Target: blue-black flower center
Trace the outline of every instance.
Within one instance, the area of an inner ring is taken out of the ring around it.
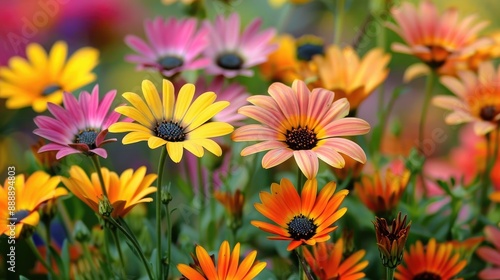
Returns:
[[[174,142],[180,142],[185,140],[186,138],[183,127],[178,124],[171,121],[163,121],[162,123],[158,123],[156,127],[153,130],[156,136],[157,136],[167,141]]]
[[[481,108],[480,113],[479,113],[482,120],[489,121],[495,120],[494,119],[499,112],[496,107],[497,106],[492,105],[488,105]]]
[[[42,95],[49,95],[53,93],[62,89],[62,87],[56,84],[52,84],[45,87],[42,92]]]
[[[300,60],[307,61],[311,61],[313,57],[314,56],[319,54],[322,55],[324,54],[324,49],[323,45],[317,44],[306,43],[297,47],[297,58]]]
[[[16,224],[20,223],[20,222],[30,214],[30,211],[26,210],[20,210],[16,212],[15,212],[13,216],[11,216],[12,220],[9,221],[13,221]]]
[[[438,275],[430,272],[424,272],[419,274],[418,274],[413,277],[413,280],[440,280],[442,279],[441,276]]]
[[[316,229],[319,227],[315,224],[313,219],[309,219],[302,214],[296,216],[287,224],[288,228],[288,232],[293,240],[300,240],[302,239],[307,240],[311,238],[316,234]]]
[[[91,129],[87,129],[89,130],[80,131],[75,137],[75,143],[79,143],[86,144],[91,149],[97,148],[96,147],[96,139],[98,135],[99,134],[95,131]]]
[[[242,68],[243,64],[243,59],[238,55],[234,53],[227,53],[219,56],[218,57],[216,61],[217,65],[221,67],[222,68],[230,70],[238,70]]]
[[[315,147],[318,141],[317,137],[315,132],[310,129],[306,127],[291,128],[293,130],[287,130],[285,143],[287,144],[290,149],[295,150],[310,150]]]
[[[183,65],[183,61],[181,58],[174,56],[166,56],[159,59],[158,62],[162,67],[163,69],[167,70],[171,70],[175,68],[179,67]]]

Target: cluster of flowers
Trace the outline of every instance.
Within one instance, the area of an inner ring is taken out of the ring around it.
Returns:
[[[48,110],[52,116],[36,115],[34,134],[49,141],[40,143],[36,150],[43,165],[49,170],[62,158],[75,154],[90,158],[96,170],[89,174],[79,165],[71,166],[66,177],[37,170],[27,178],[19,174],[16,180],[16,238],[27,240],[44,269],[56,279],[83,274],[93,277],[126,277],[125,265],[118,236],[126,238],[150,279],[167,279],[171,275],[173,242],[171,192],[162,182],[167,155],[173,163],[196,161],[205,156],[205,150],[218,157],[234,148],[233,142],[256,142],[241,149],[240,156],[245,157],[263,152],[260,165],[266,170],[284,164],[287,170],[298,170],[296,183],[284,176],[270,186],[270,192],[262,191],[254,208],[270,221],[251,220],[251,225],[272,235],[268,239],[288,241],[287,251],[296,251],[300,278],[339,279],[362,279],[369,262],[365,260],[366,250],[355,250],[352,232],[345,231],[334,243],[329,240],[348,209],[340,206],[352,190],[366,207],[377,216],[373,223],[381,261],[389,277],[400,279],[451,279],[465,269],[473,251],[486,239],[497,247],[482,246],[476,253],[483,261],[479,278],[496,280],[500,272],[500,231],[494,222],[475,221],[469,231],[480,236],[460,243],[452,236],[442,243],[430,237],[426,245],[419,239],[405,251],[412,223],[398,211],[402,209],[414,214],[429,191],[424,165],[425,153],[416,151],[406,162],[396,159],[387,164],[379,149],[389,108],[380,108],[380,122],[372,131],[368,158],[359,142],[372,128],[367,121],[356,117],[357,109],[388,77],[390,56],[382,47],[370,50],[361,58],[355,46],[339,47],[338,42],[326,47],[320,38],[309,35],[296,40],[290,35],[276,33],[274,29],[261,30],[261,19],[255,19],[242,31],[238,13],[200,23],[197,18],[145,20],[146,41],[132,34],[125,38],[126,44],[138,53],[125,56],[125,60],[137,65],[137,69],[158,72],[163,78],[160,86],[147,79],[141,83],[142,95],[127,91],[121,95],[128,103],[113,107],[117,90],[108,91],[101,99],[98,84],[90,92],[82,91],[77,99],[72,92],[95,81],[97,77],[92,71],[98,63],[98,50],[89,47],[78,50],[66,60],[68,47],[63,41],[56,42],[48,53],[37,43],[29,44],[26,50],[27,58],[12,57],[8,67],[0,67],[0,97],[7,99],[6,108],[15,109],[31,106],[38,114]],[[419,145],[423,142],[425,118],[429,102],[453,112],[446,117],[447,124],[473,123],[473,133],[485,141],[484,166],[474,171],[482,177],[477,188],[454,187],[443,181],[437,183],[451,198],[452,212],[449,219],[453,227],[460,218],[461,200],[478,192],[475,203],[481,215],[487,218],[493,202],[500,202],[500,190],[490,191],[495,182],[491,172],[497,163],[500,114],[500,69],[495,69],[492,59],[500,54],[494,37],[476,38],[486,24],[471,16],[460,21],[456,9],[448,9],[442,15],[430,0],[423,0],[418,7],[406,2],[394,7],[388,0],[384,7],[390,11],[396,23],[386,22],[406,43],[392,43],[392,51],[413,55],[422,61],[406,69],[404,80],[408,82],[421,75],[427,75],[430,86],[426,93],[419,130]],[[209,194],[224,205],[235,245],[232,250],[227,239],[222,242],[216,260],[205,248],[205,244],[195,245],[192,264],[175,264],[183,279],[254,279],[266,268],[267,263],[256,260],[258,250],[253,250],[240,261],[241,244],[235,241],[241,227],[246,190],[220,191],[210,183]],[[119,257],[115,260],[105,241],[102,252],[90,252],[90,232],[78,222],[65,221],[66,227],[74,229],[80,264],[68,269],[59,266],[62,262],[51,249],[51,220],[63,206],[59,201],[68,191],[91,208],[104,228],[104,241],[112,234]],[[109,133],[126,133],[121,142],[126,145],[145,141],[150,149],[161,150],[157,174],[148,174],[145,166],[117,173],[101,166],[100,159],[109,157],[104,145],[117,141]],[[145,250],[124,218],[139,204],[155,201],[156,232],[149,237],[156,239],[155,250]],[[254,65],[266,81],[270,82],[267,95],[251,95],[232,78],[240,76],[254,76]],[[0,190],[0,233],[8,233],[7,181]],[[198,174],[188,171],[189,182],[197,180],[202,204],[206,190],[202,182],[208,173],[222,172],[220,162]],[[44,259],[35,247],[34,240],[41,237],[35,232],[40,220],[46,229]],[[454,94],[431,98],[435,77]],[[338,179],[321,184],[320,171],[323,164]],[[195,83],[186,82],[184,73],[203,69]],[[122,267],[114,272],[108,266],[115,261]],[[404,196],[410,206],[399,207]],[[416,189],[419,176],[422,189]],[[256,121],[248,125],[247,118]]]

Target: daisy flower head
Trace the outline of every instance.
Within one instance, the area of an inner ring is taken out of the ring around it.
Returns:
[[[135,171],[132,169],[127,169],[120,175],[105,168],[101,168],[105,187],[108,197],[109,202],[113,208],[111,214],[113,218],[123,217],[138,204],[146,202],[151,202],[153,198],[145,197],[155,192],[158,188],[151,186],[157,176],[156,174],[150,174],[146,175],[146,167],[143,166]],[[80,166],[73,165],[69,171],[69,178],[62,177],[61,179],[65,186],[77,197],[91,208],[94,212],[99,213],[99,203],[103,196],[101,184],[96,172],[92,172],[90,178]]]
[[[38,224],[40,220],[39,208],[47,201],[66,195],[68,192],[63,188],[58,186],[60,182],[59,176],[51,176],[43,171],[37,171],[27,177],[22,174],[15,176],[9,176],[2,187],[0,184],[0,219],[0,234],[4,234],[10,236],[14,235],[13,230],[15,233],[15,238],[30,236],[34,229]],[[15,192],[15,206],[11,205],[12,192]],[[13,229],[9,224],[15,222],[15,226]]]
[[[222,75],[229,79],[239,75],[246,76],[253,76],[253,72],[250,68],[266,61],[269,54],[278,46],[270,43],[275,33],[275,29],[269,29],[259,32],[262,20],[256,19],[250,23],[248,27],[240,35],[240,18],[238,13],[233,13],[226,19],[221,15],[216,18],[214,25],[207,21],[203,24],[209,31],[209,45],[204,52],[204,56],[210,59],[210,63],[206,69],[207,73],[214,75]]]
[[[59,104],[63,101],[63,92],[71,92],[92,82],[96,79],[96,75],[90,71],[98,64],[98,57],[99,53],[97,49],[87,47],[79,49],[67,59],[68,47],[66,43],[62,41],[58,41],[52,47],[50,53],[47,53],[42,46],[36,43],[30,43],[26,50],[27,58],[23,58],[18,56],[12,57],[9,61],[9,66],[0,67],[0,98],[7,98],[6,107],[10,109],[17,109],[31,106],[35,112],[42,112],[46,110],[48,102]]]
[[[122,140],[122,144],[130,144],[147,140],[149,148],[154,149],[162,146],[166,148],[171,159],[176,163],[181,161],[184,148],[198,157],[202,157],[205,149],[217,156],[222,155],[222,148],[210,138],[227,135],[233,131],[233,126],[225,122],[209,121],[230,104],[226,101],[220,101],[214,102],[217,96],[214,92],[206,92],[194,99],[195,89],[194,84],[186,84],[180,88],[179,93],[175,94],[173,84],[164,78],[162,86],[162,99],[154,84],[147,79],[142,82],[143,99],[137,93],[127,92],[122,95],[132,106],[119,106],[114,110],[135,121],[136,122],[118,122],[109,127],[109,131],[114,133],[129,132]]]
[[[72,94],[65,92],[63,96],[63,102],[64,108],[58,105],[51,103],[48,104],[48,109],[54,117],[42,116],[35,117],[34,121],[38,128],[33,131],[33,133],[52,142],[41,147],[37,152],[57,151],[56,158],[59,159],[68,155],[78,153],[82,153],[88,155],[96,155],[107,158],[107,151],[101,147],[107,143],[116,141],[116,139],[105,139],[109,126],[117,121],[120,115],[114,111],[108,112],[116,94],[116,90],[109,91],[99,103],[99,86],[95,85],[91,93],[82,90],[78,100]]]
[[[251,224],[269,233],[275,234],[268,239],[277,240],[286,240],[290,242],[287,248],[290,251],[304,244],[310,245],[314,245],[318,242],[323,242],[330,239],[330,233],[338,227],[332,225],[345,214],[347,208],[338,208],[348,194],[348,190],[342,190],[336,193],[336,182],[331,182],[325,185],[318,194],[317,179],[307,180],[300,195],[294,186],[289,180],[284,178],[279,184],[275,183],[271,184],[271,192],[261,192],[260,197],[261,203],[255,203],[254,205],[257,211],[275,223],[275,224],[259,221],[252,221]]]
[[[255,250],[246,255],[244,259],[239,264],[240,252],[240,243],[236,244],[231,252],[230,246],[228,241],[223,241],[219,249],[216,263],[214,256],[210,256],[206,250],[198,244],[195,249],[195,254],[191,254],[195,264],[185,265],[187,264],[178,264],[177,267],[183,277],[180,279],[193,280],[199,280],[203,279],[214,280],[218,279],[222,280],[239,279],[243,279],[247,280],[256,279],[257,275],[266,267],[267,263],[255,260],[257,253]]]
[[[387,22],[387,26],[395,32],[405,41],[406,45],[401,43],[392,43],[392,51],[413,55],[426,64],[416,64],[410,67],[405,74],[406,80],[410,80],[418,73],[427,71],[433,69],[440,73],[440,69],[450,62],[457,58],[463,58],[472,55],[475,49],[491,44],[491,40],[487,39],[481,40],[477,40],[477,33],[483,29],[489,23],[485,21],[477,22],[477,15],[471,15],[459,21],[458,11],[454,8],[447,9],[444,13],[440,14],[435,5],[429,0],[423,0],[418,7],[409,2],[403,2],[400,6],[392,8],[391,12],[397,24]]]
[[[333,45],[327,48],[324,55],[315,55],[313,58],[313,63],[317,69],[320,86],[335,92],[337,98],[346,97],[350,104],[351,109],[355,109],[385,80],[388,75],[389,71],[387,67],[391,57],[389,54],[384,53],[382,49],[376,48],[369,51],[363,57],[359,57],[355,50],[351,47],[346,47],[342,49],[337,46]]]
[[[462,71],[458,73],[458,77],[445,76],[441,78],[441,83],[452,91],[456,96],[435,96],[432,101],[435,106],[452,111],[445,119],[446,123],[450,124],[473,123],[474,131],[477,135],[484,135],[492,131],[499,126],[500,118],[500,68],[495,69],[491,61],[480,64],[477,74],[470,71]]]
[[[314,274],[321,280],[337,279],[354,280],[363,279],[366,275],[361,271],[367,267],[369,262],[363,259],[367,251],[363,250],[360,250],[347,257],[342,256],[345,246],[345,242],[342,237],[334,243],[328,242],[317,243],[309,249],[307,248],[303,251],[305,260],[309,265]]]
[[[125,40],[126,44],[139,54],[135,54],[127,55],[125,59],[129,62],[136,63],[139,70],[146,69],[157,71],[161,73],[164,77],[171,77],[180,72],[187,70],[195,70],[205,67],[210,61],[206,58],[199,58],[199,56],[208,44],[207,31],[205,28],[197,29],[197,20],[193,18],[181,19],[172,18],[164,19],[158,17],[153,20],[145,20],[145,27],[147,42],[134,35],[128,35]]]
[[[437,243],[433,237],[425,247],[420,240],[416,242],[416,244],[411,245],[409,251],[406,251],[403,258],[404,264],[397,267],[394,277],[398,280],[429,279],[454,279],[453,277],[460,273],[467,263],[465,260],[460,260],[460,257],[458,253],[453,253],[453,245],[444,243]]]
[[[366,162],[366,155],[360,146],[352,141],[338,136],[350,136],[366,134],[370,129],[370,125],[364,120],[357,118],[343,118],[349,114],[349,103],[345,97],[334,102],[335,95],[333,92],[320,88],[309,90],[304,82],[300,80],[295,80],[291,87],[278,83],[273,83],[268,89],[270,96],[253,96],[247,99],[252,105],[242,107],[238,112],[261,123],[246,125],[236,129],[232,136],[234,141],[263,141],[247,147],[241,151],[241,155],[245,156],[263,151],[267,151],[262,160],[262,167],[271,168],[284,162],[293,156],[300,169],[308,179],[314,178],[318,171],[320,159],[329,165],[338,168],[343,168],[346,163],[340,152],[362,163]]]

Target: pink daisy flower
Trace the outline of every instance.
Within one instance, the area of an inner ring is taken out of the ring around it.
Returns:
[[[145,20],[145,28],[146,34],[149,44],[135,35],[128,35],[125,39],[126,44],[140,54],[132,54],[125,57],[125,61],[136,63],[138,70],[148,69],[159,71],[164,77],[171,77],[177,73],[187,70],[195,70],[206,66],[210,61],[206,58],[198,58],[198,55],[204,50],[208,43],[207,36],[207,30],[204,28],[197,30],[197,19],[178,19],[172,18],[164,20],[158,16],[155,20]]]
[[[260,152],[267,151],[262,160],[262,167],[269,168],[276,166],[293,157],[304,175],[309,179],[316,178],[319,166],[319,159],[331,166],[337,168],[343,168],[346,162],[340,153],[362,163],[366,163],[366,155],[360,146],[351,140],[340,137],[360,135],[368,133],[371,126],[364,120],[357,118],[345,118],[349,112],[349,103],[345,97],[334,102],[335,93],[319,87],[310,91],[302,80],[295,80],[291,88],[281,83],[273,83],[268,89],[270,96],[252,96],[247,100],[254,105],[243,106],[238,112],[261,123],[242,126],[235,130],[232,136],[233,141],[262,141],[244,148],[240,155],[245,156]]]
[[[116,90],[109,91],[104,97],[99,105],[99,88],[97,84],[93,89],[91,94],[85,91],[81,92],[78,101],[72,94],[65,92],[63,96],[63,102],[64,108],[52,103],[48,103],[48,109],[55,118],[44,116],[39,116],[35,117],[34,122],[39,127],[32,132],[37,135],[53,142],[45,145],[40,148],[37,152],[57,151],[56,158],[59,159],[70,154],[81,153],[88,155],[96,154],[104,158],[107,158],[107,151],[100,147],[107,143],[116,141],[116,138],[104,140],[109,126],[117,121],[120,115],[119,113],[113,111],[108,114],[108,112],[116,94]]]
[[[221,75],[230,78],[240,75],[247,76],[253,76],[253,70],[248,69],[266,61],[268,55],[277,48],[277,45],[270,43],[275,33],[275,29],[269,29],[259,32],[261,20],[255,18],[240,36],[240,19],[238,13],[232,13],[227,20],[220,16],[217,17],[213,26],[210,22],[204,22],[204,26],[209,30],[209,45],[204,52],[205,57],[208,57],[211,61],[206,70],[208,74]]]
[[[494,248],[488,246],[484,246],[480,247],[477,251],[477,255],[483,260],[491,265],[481,271],[478,275],[480,279],[497,279],[500,274],[500,229],[493,226],[486,226],[484,230],[485,236],[487,241],[493,244]]]

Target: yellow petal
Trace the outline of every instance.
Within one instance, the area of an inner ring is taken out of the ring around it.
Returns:
[[[47,65],[47,55],[45,51],[42,47],[41,45],[34,43],[27,45],[26,53],[28,58],[35,69],[39,71],[40,74],[45,74],[45,70]]]
[[[150,136],[148,140],[148,145],[150,149],[155,149],[161,146],[166,144],[167,142],[167,141],[161,138],[154,136]]]
[[[122,142],[124,144],[129,144],[136,143],[142,141],[146,141],[151,137],[153,137],[150,134],[142,132],[138,132],[134,131],[129,133],[123,137]]]
[[[49,62],[49,75],[51,79],[56,79],[60,74],[66,60],[67,54],[67,45],[66,43],[62,41],[57,41],[53,46],[50,53]]]
[[[144,80],[142,83],[142,90],[147,104],[154,116],[156,120],[162,120],[163,118],[162,102],[161,102],[159,94],[156,88],[152,82],[148,80]]]
[[[417,63],[408,67],[405,71],[403,80],[406,84],[407,83],[418,77],[428,75],[431,71],[429,67],[425,64],[421,63]]]
[[[188,140],[183,142],[184,144],[183,143],[184,148],[190,152],[194,155],[198,157],[202,157],[204,154],[203,146],[198,143],[198,141]]]
[[[183,154],[183,142],[167,142],[167,151],[170,157],[175,163],[179,163],[181,161]]]
[[[143,126],[143,125],[136,123],[122,122],[118,122],[113,124],[108,128],[109,133],[110,132],[117,133],[133,131],[141,131],[147,133],[151,133],[151,130],[148,128]]]
[[[155,118],[151,112],[151,110],[141,97],[137,94],[132,92],[126,92],[122,94],[122,95],[128,102],[143,114],[150,120],[154,120]]]
[[[225,101],[221,101],[214,103],[198,114],[192,122],[186,127],[186,131],[190,131],[195,129],[203,124],[209,120],[213,117],[218,113],[228,106],[229,106],[229,102]]]
[[[166,120],[171,120],[173,116],[174,107],[175,101],[175,96],[174,87],[172,83],[168,80],[164,79],[163,82],[163,89],[162,87],[163,95],[163,104],[164,116]]]
[[[115,109],[115,111],[136,121],[146,127],[152,127],[156,124],[156,120],[154,119],[150,119],[137,109],[133,107],[129,106],[120,106]]]
[[[192,84],[185,84],[180,90],[178,96],[175,106],[173,118],[174,122],[180,122],[183,118],[187,111],[192,101],[194,94],[195,90],[195,86]]]
[[[214,102],[217,96],[214,92],[208,92],[201,94],[193,103],[189,108],[186,114],[183,119],[183,123],[185,126],[189,126],[194,119],[200,114],[204,112],[204,110]]]
[[[226,135],[230,133],[235,129],[229,124],[221,122],[210,122],[203,125],[188,133],[187,135],[190,140],[209,138],[221,136]]]

